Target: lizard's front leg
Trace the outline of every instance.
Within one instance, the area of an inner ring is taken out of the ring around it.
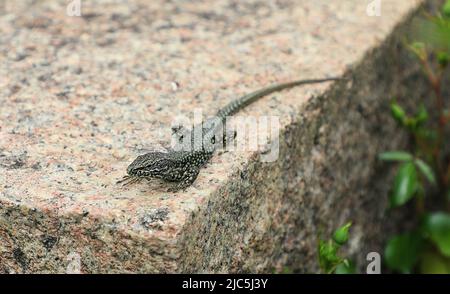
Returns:
[[[175,192],[181,190],[183,190],[192,185],[193,183],[196,179],[200,171],[200,168],[196,166],[192,166],[185,171],[181,179],[181,180],[175,187],[169,188],[168,192]]]
[[[226,130],[223,135],[223,148],[226,152],[227,151],[227,147],[232,143],[232,141],[236,139],[237,135],[237,131],[235,130]]]

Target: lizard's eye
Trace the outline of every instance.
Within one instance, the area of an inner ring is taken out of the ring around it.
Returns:
[[[180,135],[179,140],[181,143],[184,138],[184,135]]]
[[[211,139],[211,143],[214,144],[215,144],[216,140],[215,141],[215,137],[214,135]]]

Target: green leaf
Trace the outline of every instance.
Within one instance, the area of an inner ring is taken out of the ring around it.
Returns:
[[[413,197],[416,192],[418,187],[417,172],[415,166],[412,162],[408,162],[401,165],[397,174],[394,180],[393,190],[391,194],[390,201],[391,207],[396,207],[400,206],[404,204]]]
[[[333,236],[333,240],[338,244],[341,245],[345,244],[348,240],[349,238],[349,236],[348,232],[351,225],[351,222],[348,223],[341,227],[336,230]]]
[[[450,31],[449,18],[445,17],[438,16],[436,17],[429,17],[414,22],[412,30],[414,36],[412,37],[416,40],[419,40],[425,43],[427,48],[432,50],[436,52],[439,51],[445,51],[449,52],[450,46]],[[419,55],[419,58],[424,61],[428,58],[427,50],[425,50],[423,55]],[[411,49],[417,55],[421,53],[420,51],[417,52]]]
[[[385,250],[384,256],[387,264],[390,269],[398,271],[404,273],[410,273],[417,262],[422,245],[423,241],[420,235],[416,231],[411,233],[407,233],[400,235],[395,236],[389,240]]]
[[[413,157],[410,153],[402,151],[388,151],[390,152],[386,152],[379,154],[379,158],[380,160],[389,161],[410,161],[414,158]]]
[[[352,262],[345,260],[345,261],[341,263],[338,265],[337,266],[335,270],[335,274],[354,274],[356,271],[355,264]]]
[[[398,121],[399,123],[403,125],[406,117],[406,113],[405,112],[401,106],[395,102],[392,102],[391,105],[391,113],[394,119]]]
[[[341,258],[337,256],[337,251],[339,247],[338,245],[334,243],[329,240],[329,242],[326,242],[322,240],[320,240],[319,245],[319,263],[322,270],[326,273],[330,273],[330,272],[336,265],[340,263],[342,259]]]
[[[442,254],[450,258],[450,214],[439,212],[427,216],[424,221],[424,226],[426,231],[429,235],[430,239],[434,242]]]
[[[428,181],[434,185],[436,184],[436,180],[433,169],[425,162],[423,160],[419,159],[415,159],[415,161],[414,161],[416,165],[421,172],[427,179]]]
[[[450,0],[446,0],[448,1],[444,4],[442,11],[445,16],[449,18],[450,18]]]
[[[427,252],[422,255],[420,263],[420,272],[423,274],[450,274],[450,261],[449,259],[442,256],[433,252]]]
[[[440,52],[437,53],[437,58],[439,65],[443,68],[444,68],[449,64],[450,58],[449,54],[448,54],[445,52],[440,51]]]
[[[415,125],[416,127],[421,125],[428,120],[429,116],[429,115],[424,105],[420,105],[418,113],[416,114],[415,121]]]

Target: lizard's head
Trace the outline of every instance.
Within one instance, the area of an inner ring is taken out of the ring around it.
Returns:
[[[159,152],[150,152],[143,155],[138,156],[127,168],[127,172],[129,176],[141,178],[148,177],[162,177],[171,165],[169,158],[166,157],[167,153]]]

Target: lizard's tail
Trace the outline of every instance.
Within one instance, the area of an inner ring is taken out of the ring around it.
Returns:
[[[319,83],[331,81],[342,80],[346,78],[325,78],[323,79],[319,79],[299,80],[285,83],[277,84],[272,85],[248,94],[231,102],[217,112],[217,117],[224,118],[233,114],[262,97],[275,92],[301,85]]]

